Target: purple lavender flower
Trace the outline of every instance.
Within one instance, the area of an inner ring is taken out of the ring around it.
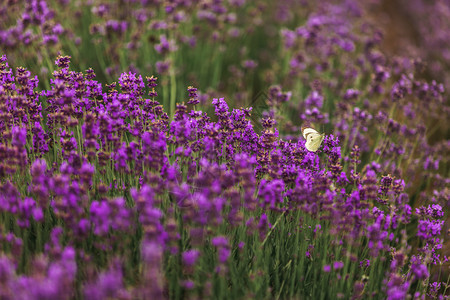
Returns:
[[[189,97],[189,101],[186,103],[191,105],[195,105],[201,102],[198,99],[197,88],[195,88],[191,86],[188,87]]]
[[[242,63],[244,68],[249,69],[254,69],[258,66],[257,62],[256,62],[253,60],[246,60]]]
[[[193,266],[197,260],[200,255],[200,253],[199,251],[195,249],[184,251],[182,255],[184,264],[185,264],[188,266]]]
[[[305,103],[307,108],[317,107],[318,108],[322,108],[324,99],[323,96],[320,95],[318,91],[312,91],[312,93],[305,99]]]
[[[439,236],[441,232],[442,226],[444,223],[444,221],[436,220],[419,220],[417,236],[425,240],[429,240]]]
[[[24,147],[26,143],[27,132],[26,128],[22,128],[15,126],[12,129],[12,139],[11,144],[14,146],[20,147]]]
[[[416,208],[416,214],[421,218],[425,218],[430,217],[434,219],[438,219],[443,217],[444,215],[444,213],[441,206],[438,204],[432,204],[427,207],[423,206]]]
[[[417,256],[413,255],[411,258],[411,270],[417,280],[424,279],[428,278],[430,274],[426,265],[422,263],[421,259]]]
[[[337,261],[333,263],[333,269],[336,270],[342,269],[344,267],[344,263],[341,261]]]
[[[226,247],[224,249],[223,247],[218,249],[219,262],[222,263],[226,263],[231,253],[231,251],[230,249]]]
[[[438,294],[440,289],[441,289],[441,282],[433,282],[429,284],[429,289],[427,293],[427,296],[431,297],[432,299],[436,298]]]
[[[276,206],[276,205],[283,202],[285,186],[282,180],[278,180],[267,181],[263,179],[260,184],[259,192],[258,196],[263,198],[265,200],[259,204],[273,210]]]
[[[228,241],[226,237],[222,236],[217,236],[219,237],[215,237],[211,240],[211,244],[216,247],[224,247],[228,246]]]
[[[392,300],[398,300],[405,299],[410,285],[409,281],[403,282],[402,278],[396,274],[393,274],[390,279],[387,285],[387,299]]]
[[[193,281],[189,280],[184,280],[182,284],[184,288],[189,289],[187,290],[193,289],[195,285]]]
[[[91,299],[105,299],[105,298],[121,296],[121,298],[126,299],[128,294],[124,287],[123,282],[123,276],[122,272],[116,261],[115,267],[114,265],[107,271],[100,274],[95,282],[88,285],[84,288],[84,297]]]
[[[167,74],[170,67],[170,62],[168,61],[159,61],[155,63],[155,65],[157,73],[162,74],[162,75]]]

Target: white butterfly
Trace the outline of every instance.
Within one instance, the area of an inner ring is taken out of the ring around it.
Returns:
[[[302,128],[302,134],[306,141],[305,146],[307,150],[314,152],[318,150],[321,145],[322,141],[324,140],[325,134],[321,134],[313,128],[307,128],[309,127],[305,128]]]

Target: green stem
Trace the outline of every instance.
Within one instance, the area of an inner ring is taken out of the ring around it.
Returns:
[[[283,212],[278,218],[275,223],[272,227],[263,241],[261,245],[261,248],[263,248],[265,243],[272,233],[281,219],[285,214],[286,211],[283,211]]]
[[[177,86],[176,82],[175,69],[173,65],[174,61],[172,61],[172,64],[170,70],[170,107],[169,114],[170,118],[173,118],[175,110],[176,102],[176,96]]]

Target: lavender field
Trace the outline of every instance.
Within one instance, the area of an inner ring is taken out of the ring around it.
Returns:
[[[425,299],[450,299],[450,100],[450,2],[446,0],[365,0],[325,1],[301,0],[152,0],[90,1],[44,0],[13,1],[0,1],[0,299]]]

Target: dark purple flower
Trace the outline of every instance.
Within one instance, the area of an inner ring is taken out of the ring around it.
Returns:
[[[410,283],[409,281],[403,282],[402,278],[398,275],[394,274],[390,279],[387,285],[387,299],[392,300],[401,300],[406,298]]]
[[[442,227],[444,223],[444,221],[436,220],[419,220],[417,236],[425,240],[429,240],[439,236],[441,232]]]
[[[110,267],[110,269],[101,273],[100,274],[97,279],[96,282],[86,285],[84,289],[84,293],[85,297],[89,299],[97,300],[108,298],[115,298],[119,296],[124,299],[129,297],[127,292],[124,288],[123,281],[123,275],[120,267],[116,261],[114,266]]]
[[[155,64],[156,69],[157,73],[162,74],[162,75],[167,74],[170,67],[170,62],[168,61],[157,61]]]
[[[257,67],[258,66],[257,62],[256,62],[253,60],[245,60],[242,64],[244,68],[249,69],[253,69]]]
[[[20,147],[24,147],[26,143],[27,133],[27,132],[26,128],[22,128],[15,126],[12,129],[12,140],[11,144],[14,146]]]
[[[188,250],[182,253],[183,263],[188,266],[193,266],[197,260],[200,255],[200,251],[199,251],[195,249],[190,249],[192,250]]]
[[[281,32],[281,34],[284,40],[284,47],[288,49],[293,47],[297,37],[295,32],[287,29],[282,29]]]
[[[320,95],[318,91],[312,91],[310,95],[305,99],[305,103],[307,108],[314,108],[312,107],[322,108],[324,99],[323,96]]]
[[[190,86],[188,87],[189,97],[189,101],[186,103],[191,105],[195,105],[201,102],[198,99],[197,88]]]
[[[428,278],[430,274],[429,275],[428,269],[426,265],[422,263],[421,259],[417,256],[413,255],[411,258],[411,270],[417,280],[425,279]]]
[[[258,196],[264,199],[260,204],[260,205],[271,209],[275,208],[277,204],[283,203],[284,194],[285,186],[283,181],[278,179],[271,181],[267,181],[263,179],[260,184]]]
[[[333,263],[333,268],[334,270],[338,270],[344,267],[344,263],[341,261],[337,261]]]
[[[184,288],[189,289],[187,290],[193,289],[195,285],[193,281],[191,280],[184,280],[182,284]]]
[[[370,260],[368,259],[364,259],[366,260],[360,261],[360,267],[366,268],[370,266]]]
[[[444,216],[444,213],[442,209],[442,206],[438,204],[433,204],[427,207],[423,206],[416,208],[416,214],[421,218],[426,218],[430,217],[431,218],[436,219],[440,218]]]
[[[71,56],[58,56],[56,60],[55,59],[55,63],[59,68],[64,69],[69,67],[70,61]]]
[[[218,247],[224,247],[228,246],[228,241],[226,237],[222,236],[220,236],[212,238],[211,243],[213,246]]]
[[[14,278],[15,272],[15,267],[13,263],[7,256],[1,254],[0,259],[0,282],[7,284],[10,280]],[[2,295],[2,292],[0,292],[0,295]]]
[[[225,263],[228,259],[231,253],[231,250],[227,247],[222,247],[218,249],[219,262],[221,263]]]
[[[176,51],[178,47],[177,46],[174,40],[167,40],[166,36],[165,35],[161,35],[160,38],[160,43],[155,45],[154,47],[157,52],[164,55],[170,52]]]

